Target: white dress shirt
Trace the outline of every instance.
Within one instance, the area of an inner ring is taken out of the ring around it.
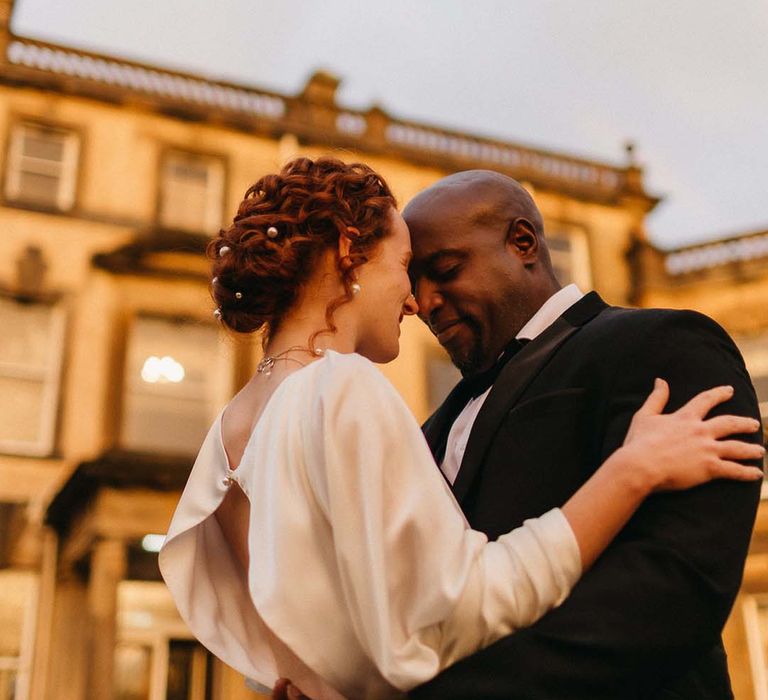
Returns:
[[[324,357],[289,375],[276,389],[258,420],[237,469],[231,470],[221,438],[221,416],[215,421],[192,469],[159,557],[160,569],[183,619],[201,643],[227,664],[268,688],[281,676],[288,677],[310,697],[390,699],[430,679],[448,665],[520,627],[530,625],[564,599],[581,573],[579,547],[565,516],[556,508],[489,543],[485,535],[470,528],[444,479],[438,473],[423,434],[402,398],[370,361],[358,355],[327,351]],[[239,566],[214,514],[234,482],[249,498],[248,571]]]
[[[445,454],[441,467],[444,474],[452,485],[458,474],[472,428],[479,412],[492,388],[491,386],[487,391],[475,398],[470,400],[454,422],[448,436]],[[575,284],[570,284],[552,295],[523,327],[516,336],[517,339],[533,340],[574,304],[580,300],[584,295]]]

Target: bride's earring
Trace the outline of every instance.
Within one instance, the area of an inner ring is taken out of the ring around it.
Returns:
[[[359,283],[355,282],[351,284],[351,288],[353,295],[358,295],[361,291],[361,287]]]

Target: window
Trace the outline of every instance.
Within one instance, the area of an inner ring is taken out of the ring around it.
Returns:
[[[3,341],[0,345],[0,452],[36,456],[46,456],[53,452],[65,326],[63,309],[54,305],[24,302],[0,297],[0,326],[3,330]]]
[[[219,158],[176,151],[170,151],[165,154],[162,165],[162,185],[160,211],[160,223],[164,227],[189,231],[213,233],[221,226],[224,185],[224,162]]]
[[[754,336],[743,336],[735,339],[743,355],[746,366],[755,387],[764,429],[768,428],[768,333]],[[763,460],[766,473],[766,481],[764,481],[762,495],[764,499],[768,498],[768,457]]]
[[[74,206],[80,142],[77,132],[31,123],[20,123],[13,126],[11,131],[8,158],[8,170],[6,175],[5,194],[9,200],[69,211]]]
[[[13,700],[27,697],[30,682],[38,583],[36,575],[30,572],[13,569],[0,570],[0,590],[4,596],[0,608],[0,700]]]
[[[152,317],[138,317],[132,327],[128,344],[120,446],[137,451],[183,454],[194,454],[199,448],[216,413],[229,397],[233,363],[223,356],[225,348],[219,341],[219,329],[214,325]]]
[[[755,700],[768,700],[768,600],[764,595],[745,595],[741,603],[744,620],[754,693]]]
[[[559,282],[564,286],[574,282],[583,290],[589,290],[592,285],[588,239],[585,231],[581,227],[559,224],[551,224],[546,229],[546,238],[554,271]]]
[[[133,642],[119,642],[115,648],[114,688],[116,700],[145,700],[149,697],[151,690],[151,669],[153,649],[152,644]]]
[[[115,700],[210,700],[214,697],[224,697],[222,683],[217,682],[216,662],[211,654],[193,639],[188,629],[179,616],[170,593],[162,583],[123,580],[118,584],[118,641],[115,651]]]
[[[446,352],[440,348],[430,347],[426,357],[427,381],[427,395],[429,414],[433,413],[444,400],[457,383],[462,379],[459,371],[452,363]]]
[[[744,357],[745,362],[756,390],[763,421],[768,421],[768,334],[737,338],[736,341]]]

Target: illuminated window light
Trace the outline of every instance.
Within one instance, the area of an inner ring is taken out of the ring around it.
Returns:
[[[144,381],[148,383],[179,383],[184,379],[185,375],[184,367],[180,363],[170,356],[157,357],[153,355],[148,357],[144,363],[141,372],[141,376]]]
[[[148,552],[159,552],[165,542],[166,536],[162,534],[148,534],[143,537],[141,545],[144,550]]]

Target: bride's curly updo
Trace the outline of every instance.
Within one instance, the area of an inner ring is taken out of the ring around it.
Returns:
[[[352,240],[350,256],[339,260],[339,272],[347,293],[329,305],[326,315],[329,330],[335,330],[332,320],[334,310],[352,298],[352,271],[367,260],[367,255],[381,238],[388,233],[390,212],[397,204],[383,177],[364,164],[347,164],[337,159],[326,157],[314,159],[302,157],[288,162],[279,173],[264,176],[248,189],[231,225],[209,243],[207,253],[212,263],[212,295],[217,306],[216,314],[225,325],[234,331],[246,333],[263,329],[267,336],[275,331],[287,311],[294,305],[303,286],[310,278],[320,256],[328,249],[338,250],[339,236],[347,236]]]

